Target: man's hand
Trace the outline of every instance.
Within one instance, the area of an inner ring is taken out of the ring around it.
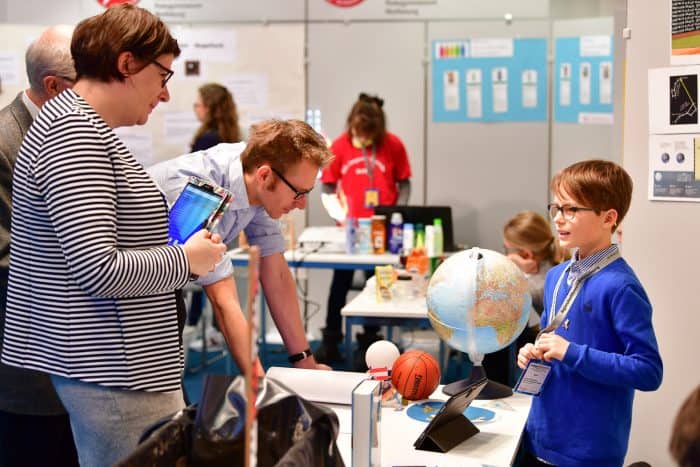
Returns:
[[[332,371],[332,368],[330,366],[316,362],[313,356],[307,358],[294,363],[294,367],[297,368],[314,369],[319,370]]]

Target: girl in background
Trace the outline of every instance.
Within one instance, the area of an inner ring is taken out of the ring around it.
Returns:
[[[513,345],[520,348],[528,342],[533,342],[539,330],[540,315],[543,310],[543,302],[545,277],[549,269],[569,258],[569,253],[560,247],[552,232],[551,224],[541,215],[532,211],[522,211],[507,221],[503,228],[503,243],[506,256],[517,265],[527,278],[532,299],[533,309],[526,327]],[[511,357],[510,346],[499,351],[485,356],[483,364],[489,379],[512,386],[510,367],[514,365],[515,359]]]
[[[202,86],[198,89],[198,97],[194,105],[194,111],[201,124],[194,137],[191,148],[192,152],[207,149],[220,143],[232,143],[239,142],[244,139],[239,125],[236,105],[231,94],[226,87],[215,83],[210,83]]]

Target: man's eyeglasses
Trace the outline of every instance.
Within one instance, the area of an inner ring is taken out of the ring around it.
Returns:
[[[311,189],[305,191],[301,191],[294,187],[279,171],[272,167],[270,167],[273,172],[295,193],[294,200],[298,200],[307,195],[313,190]]]
[[[174,71],[164,66],[156,60],[154,59],[150,61],[154,64],[164,72],[167,74],[163,75],[162,76],[162,88],[166,88],[165,87],[167,83],[175,73]]]
[[[69,84],[73,85],[75,83],[76,79],[68,76],[61,75],[57,75],[57,77],[62,79],[69,83]]]
[[[550,218],[554,219],[559,211],[562,215],[565,220],[573,220],[576,216],[579,211],[592,211],[597,212],[597,210],[592,208],[579,207],[566,205],[562,206],[552,203],[548,205],[548,210]]]

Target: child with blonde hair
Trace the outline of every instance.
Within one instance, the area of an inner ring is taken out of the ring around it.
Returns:
[[[558,240],[554,237],[551,225],[543,216],[533,211],[522,211],[507,221],[502,232],[504,249],[507,257],[515,263],[527,278],[533,303],[533,309],[530,315],[528,325],[519,336],[515,344],[518,349],[529,342],[533,343],[539,330],[540,315],[543,309],[544,282],[547,271],[569,257],[568,252],[560,247]],[[485,356],[483,364],[490,379],[509,386],[513,384],[515,367],[509,346],[499,351]]]

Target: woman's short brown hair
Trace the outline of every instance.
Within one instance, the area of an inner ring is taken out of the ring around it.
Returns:
[[[617,222],[613,230],[621,223],[629,208],[633,189],[633,181],[627,172],[620,166],[614,162],[603,160],[588,160],[576,163],[562,170],[553,177],[550,186],[551,192],[556,195],[567,194],[584,207],[592,208],[598,213],[604,210],[613,209],[617,211]]]
[[[325,167],[333,157],[324,138],[306,123],[300,120],[281,120],[271,119],[252,125],[247,145],[241,155],[241,163],[245,173],[250,173],[263,164],[267,164],[281,172],[303,160],[308,160],[320,168]]]
[[[142,61],[141,67],[148,65],[151,61],[164,54],[173,54],[176,58],[181,53],[177,42],[170,34],[166,26],[158,17],[146,10],[129,4],[119,4],[106,9],[103,13],[86,19],[80,22],[75,29],[72,37],[71,52],[74,61],[77,79],[85,77],[107,82],[114,80],[123,81],[125,77],[118,69],[117,59],[121,53],[129,51],[138,59]]]

